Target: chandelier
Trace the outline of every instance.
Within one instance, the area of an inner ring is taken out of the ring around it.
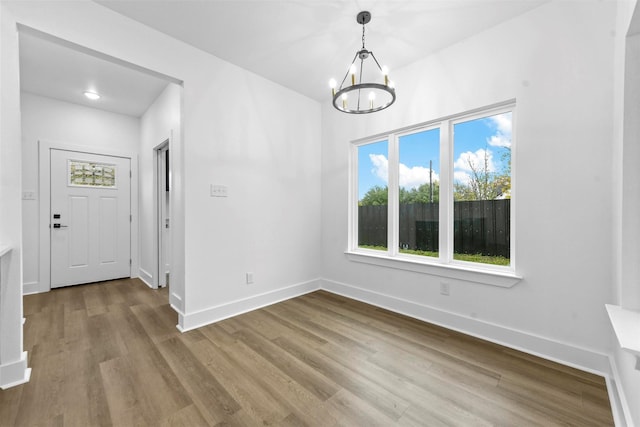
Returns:
[[[362,48],[355,55],[339,87],[335,79],[331,79],[329,83],[332,93],[334,107],[340,111],[353,114],[362,114],[380,111],[388,107],[395,102],[396,96],[394,85],[389,79],[387,67],[381,67],[373,52],[365,48],[365,25],[371,21],[371,14],[367,11],[361,11],[356,18],[358,23],[362,25]],[[373,62],[369,61],[364,61],[373,58]],[[359,70],[357,62],[359,58]]]

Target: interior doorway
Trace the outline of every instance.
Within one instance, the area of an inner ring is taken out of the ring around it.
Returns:
[[[167,287],[170,281],[171,251],[171,220],[170,207],[171,183],[170,162],[169,139],[167,139],[154,149],[156,161],[156,189],[157,235],[158,247],[157,256],[157,283],[159,288]]]

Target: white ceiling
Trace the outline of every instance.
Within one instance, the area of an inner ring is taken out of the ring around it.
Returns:
[[[96,0],[99,4],[307,96],[322,102],[330,99],[328,80],[333,77],[340,81],[361,44],[362,28],[355,20],[360,10],[370,10],[373,19],[366,26],[366,47],[374,52],[378,60],[389,67],[393,79],[393,69],[401,67],[532,9],[549,0],[254,0]],[[21,31],[20,43],[22,88],[27,91],[125,114],[140,116],[168,82],[114,63],[110,59],[48,39],[32,32]],[[82,91],[92,87],[104,95],[98,104],[83,99]],[[396,81],[398,96],[412,83]]]
[[[133,1],[95,0],[104,6],[298,92],[320,101],[326,101],[330,96],[328,82],[330,78],[342,79],[355,53],[361,46],[362,27],[356,22],[356,14],[362,10],[370,11],[373,19],[366,26],[366,47],[374,52],[379,61],[383,62],[392,70],[401,67],[538,6],[544,1],[528,0],[281,0],[267,0]],[[398,95],[411,83],[397,82]]]
[[[19,39],[21,90],[27,92],[121,114],[140,117],[154,101],[169,82],[161,77],[154,76],[147,72],[141,71],[131,64],[124,64],[120,61],[46,35],[33,30],[21,27]],[[101,98],[96,101],[89,100],[83,93],[88,90],[100,94]]]

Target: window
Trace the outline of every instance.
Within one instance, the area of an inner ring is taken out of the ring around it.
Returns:
[[[475,112],[451,117],[369,139],[354,142],[352,148],[352,190],[350,232],[350,253],[423,264],[513,273],[512,250],[512,132],[515,104],[509,103]]]

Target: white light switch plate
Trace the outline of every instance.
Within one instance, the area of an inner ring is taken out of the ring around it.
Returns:
[[[25,200],[35,200],[36,198],[35,193],[36,195],[35,191],[23,191],[22,194],[22,199]]]
[[[210,187],[210,196],[213,197],[228,197],[228,190],[227,186],[223,185],[219,185],[211,184]]]

